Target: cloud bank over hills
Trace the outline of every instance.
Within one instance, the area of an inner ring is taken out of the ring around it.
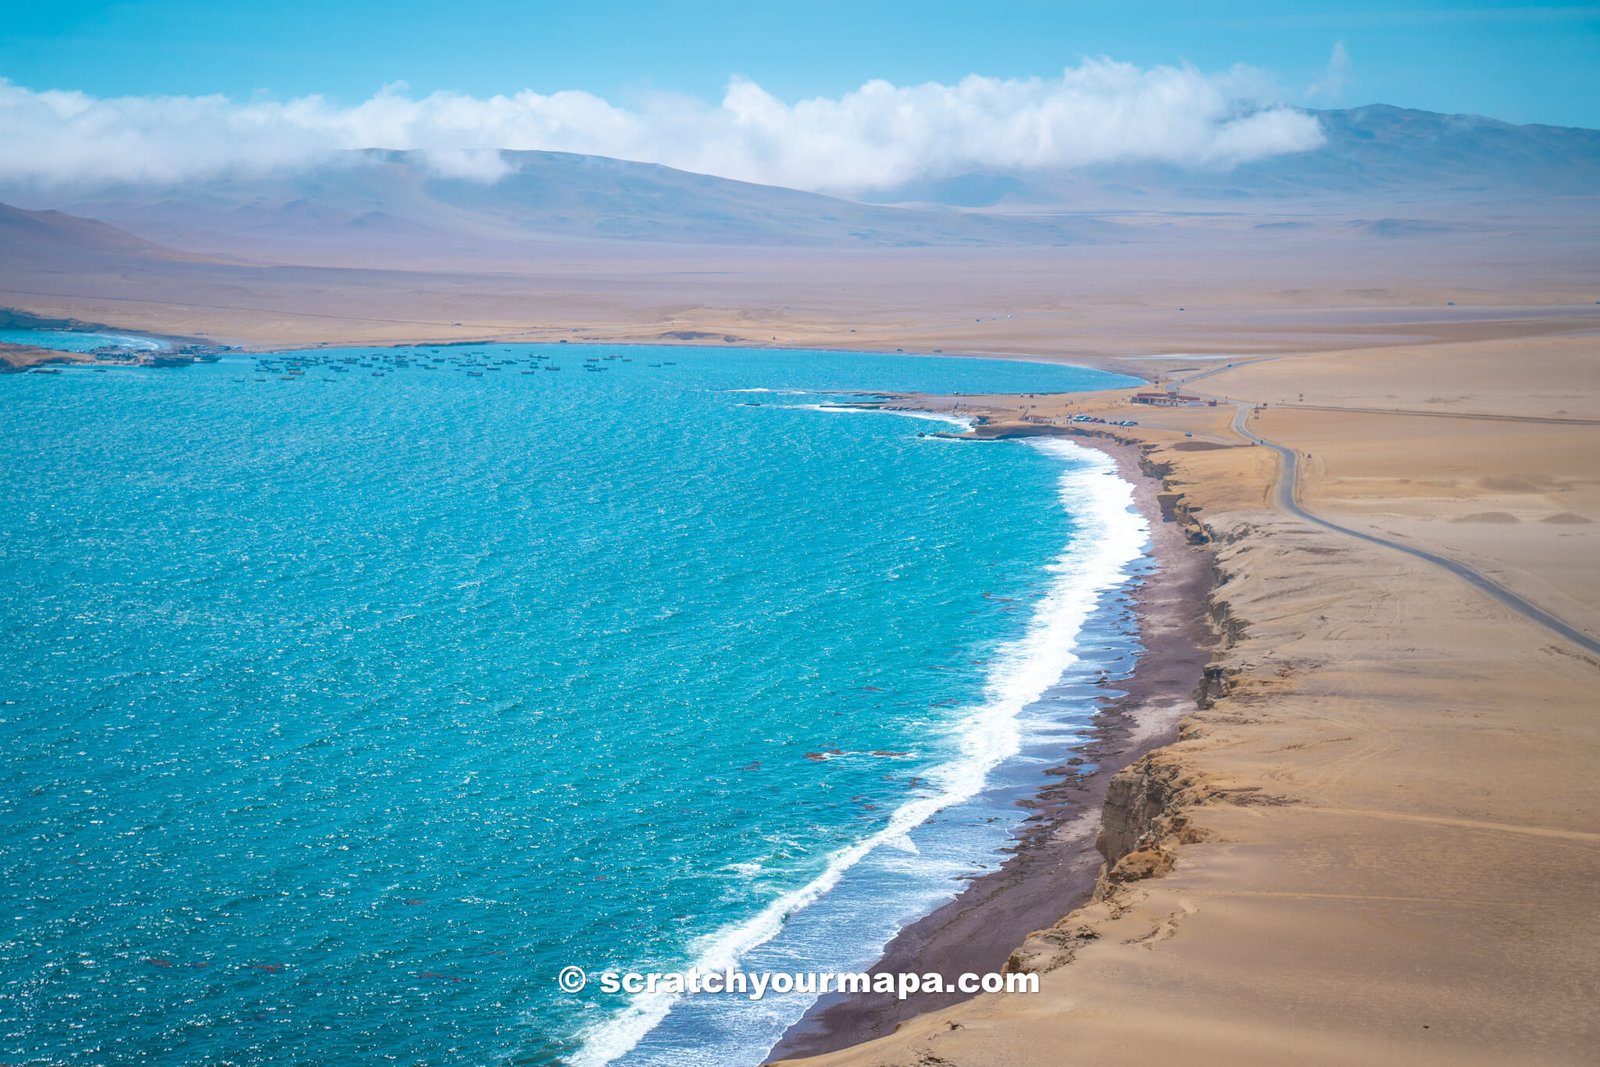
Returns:
[[[349,107],[313,95],[286,101],[166,96],[100,98],[70,91],[34,91],[0,80],[0,181],[86,187],[115,182],[169,182],[302,169],[349,157],[350,149],[398,149],[416,152],[438,176],[495,182],[510,172],[501,149],[558,151],[653,163],[726,178],[845,195],[981,169],[1071,168],[1131,161],[1221,168],[1313,148],[1324,140],[1315,116],[1267,101],[1267,80],[1246,66],[1214,75],[1186,66],[1145,68],[1099,58],[1065,69],[1059,79],[968,77],[955,84],[901,86],[874,80],[843,96],[785,103],[750,80],[734,79],[715,106],[683,95],[655,94],[628,108],[585,92],[520,93],[484,98],[440,91],[417,99],[395,85]]]

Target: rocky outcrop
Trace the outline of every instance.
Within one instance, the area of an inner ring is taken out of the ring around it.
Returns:
[[[11,329],[33,329],[92,330],[94,326],[76,319],[68,318],[54,318],[36,315],[13,307],[0,307],[0,328]]]
[[[1212,794],[1202,781],[1186,770],[1165,750],[1158,750],[1114,775],[1109,784],[1096,846],[1105,858],[1095,896],[1100,901],[1112,896],[1120,885],[1166,874],[1175,864],[1174,847],[1203,839],[1204,833],[1193,824],[1187,810],[1204,803]]]
[[[82,353],[60,351],[25,345],[0,344],[0,374],[24,372],[32,368],[52,364],[93,362],[93,357]]]

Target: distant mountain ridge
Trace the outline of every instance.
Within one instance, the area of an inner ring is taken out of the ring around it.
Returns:
[[[1226,170],[1147,163],[1102,164],[1071,171],[976,170],[942,179],[910,183],[873,193],[872,202],[938,204],[976,208],[1051,209],[1085,211],[1218,205],[1257,198],[1280,200],[1324,200],[1358,195],[1398,203],[1593,195],[1600,186],[1600,130],[1513,124],[1476,116],[1444,114],[1382,105],[1314,112],[1326,138],[1320,147],[1251,161]]]
[[[420,243],[441,251],[523,247],[533,252],[541,242],[569,240],[701,245],[826,246],[962,246],[1070,244],[1090,240],[1115,228],[1089,220],[1028,220],[947,209],[889,207],[675,170],[664,166],[565,153],[506,151],[507,174],[492,184],[432,174],[419,152],[369,150],[312,170],[149,186],[124,184],[96,190],[56,192],[0,188],[0,201],[46,205],[101,220],[151,239],[198,251],[248,255],[283,248],[411,249]]]
[[[1452,232],[1486,205],[1503,213],[1551,212],[1561,197],[1591,203],[1600,184],[1600,131],[1534,126],[1376,105],[1315,113],[1327,139],[1320,147],[1221,169],[1140,162],[1054,170],[985,169],[904,185],[855,200],[680,171],[660,165],[554,152],[505,151],[506,174],[492,184],[438,175],[420,153],[369,149],[311,169],[168,183],[67,190],[0,186],[0,201],[41,210],[0,217],[0,234],[9,246],[36,245],[48,229],[73,248],[98,243],[98,253],[137,254],[179,256],[188,252],[270,262],[384,266],[430,257],[440,263],[522,262],[563,243],[790,248],[1045,246],[1143,239],[1116,217],[1132,213],[1263,215],[1262,231],[1301,225],[1271,221],[1279,215],[1306,213],[1392,239]],[[45,218],[51,208],[101,223]]]
[[[14,258],[48,260],[59,254],[106,254],[178,259],[194,258],[174,249],[167,248],[92,218],[85,218],[55,210],[27,210],[0,203],[0,247]]]

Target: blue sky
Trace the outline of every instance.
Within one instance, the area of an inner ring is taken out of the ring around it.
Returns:
[[[386,84],[403,80],[416,95],[447,89],[473,95],[578,89],[624,104],[664,90],[716,101],[735,74],[745,76],[782,101],[842,94],[875,77],[906,86],[928,81],[952,83],[973,72],[999,78],[1050,77],[1088,57],[1106,56],[1142,67],[1188,62],[1210,72],[1245,63],[1265,71],[1283,101],[1304,106],[1344,106],[1376,102],[1534,122],[1600,127],[1600,6],[1412,2],[1399,9],[1366,0],[1324,4],[1155,2],[1136,5],[1097,2],[839,2],[772,3],[689,0],[672,4],[582,0],[559,4],[508,0],[283,0],[242,3],[225,0],[8,0],[0,33],[0,76],[25,89],[75,89],[97,96],[222,93],[238,100],[322,94],[340,103],[358,103]],[[1340,41],[1349,61],[1329,79],[1329,56]]]

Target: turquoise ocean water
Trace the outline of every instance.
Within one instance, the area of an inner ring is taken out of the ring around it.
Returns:
[[[81,1064],[341,1064],[755,1063],[808,1000],[566,994],[555,983],[560,968],[674,971],[693,965],[803,970],[865,967],[886,938],[995,859],[1018,815],[1012,801],[1082,728],[1093,704],[1072,670],[1131,654],[1115,601],[1145,542],[1126,487],[1102,456],[1061,442],[972,444],[919,436],[945,427],[918,418],[826,410],[846,390],[1037,391],[1107,387],[1112,375],[1036,364],[829,353],[550,346],[294,353],[169,370],[118,369],[0,377],[0,422],[11,445],[0,503],[0,808],[0,1061]]]

